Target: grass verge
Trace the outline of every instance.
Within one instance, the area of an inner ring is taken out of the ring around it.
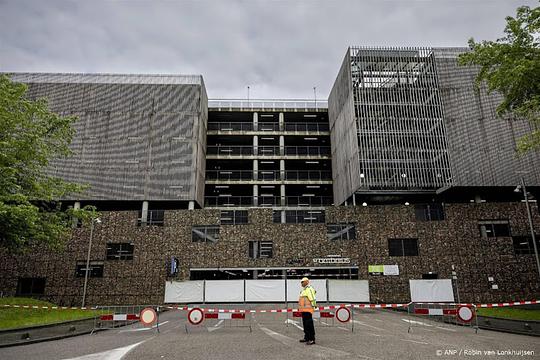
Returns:
[[[477,314],[480,316],[487,316],[501,318],[517,320],[533,320],[540,321],[540,309],[534,310],[524,309],[517,307],[507,307],[503,308],[481,308],[477,309]]]
[[[49,302],[29,298],[7,297],[5,298],[0,298],[0,330],[7,329],[20,328],[57,323],[74,320],[90,318],[100,314],[100,311],[90,310],[75,310],[69,309],[65,310],[41,309],[31,309],[4,307],[5,304],[18,305],[56,306]]]

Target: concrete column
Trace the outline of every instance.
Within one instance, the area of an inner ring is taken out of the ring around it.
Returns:
[[[279,140],[280,151],[280,155],[285,155],[285,151],[284,136],[282,135],[280,135]]]
[[[258,185],[253,185],[253,204],[254,206],[258,206]]]
[[[188,206],[188,210],[194,210],[195,208],[195,202],[193,201],[189,201]]]
[[[258,137],[259,136],[255,135],[253,137],[253,153],[254,155],[258,155]]]
[[[73,209],[76,210],[80,209],[81,208],[80,204],[81,205],[79,201],[75,201],[77,202],[74,202]],[[72,220],[74,229],[76,226],[77,228],[78,220],[79,220],[78,218],[74,216]]]
[[[281,112],[279,114],[279,129],[280,131],[284,131],[285,130],[284,123],[284,114],[285,113]]]
[[[257,180],[258,178],[258,160],[253,160],[253,180]]]
[[[141,223],[141,224],[146,225],[146,224],[148,220],[148,209],[149,205],[148,201],[143,201],[142,206]]]
[[[281,223],[286,223],[286,214],[284,210],[281,210]]]
[[[352,197],[353,206],[356,206],[356,200],[354,192],[353,195],[353,199]]]
[[[258,131],[258,114],[259,113],[255,112],[253,114],[253,129],[254,131]]]
[[[286,206],[286,200],[285,185],[281,184],[283,185],[280,185],[280,196],[281,204],[282,206]]]
[[[474,197],[475,203],[479,203],[483,202],[480,200],[482,200],[480,195],[475,195],[475,199]]]
[[[286,179],[285,174],[285,160],[280,160],[280,178],[283,182]]]

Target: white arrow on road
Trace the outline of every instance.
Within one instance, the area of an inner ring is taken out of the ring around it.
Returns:
[[[127,346],[106,351],[98,353],[91,354],[85,355],[78,357],[66,359],[64,360],[119,360],[123,358],[127,353],[145,341],[142,341],[137,343]]]

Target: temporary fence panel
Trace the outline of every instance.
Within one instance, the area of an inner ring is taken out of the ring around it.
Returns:
[[[366,280],[328,280],[328,296],[330,302],[368,302],[368,304],[370,300],[369,289],[369,282]]]
[[[205,280],[205,301],[208,302],[222,303],[233,302],[244,302],[244,280]]]
[[[411,302],[454,302],[454,297],[452,283],[452,279],[439,279],[429,280],[409,280],[410,286]]]
[[[245,289],[246,293],[245,294],[246,298],[245,301],[250,302],[285,302],[285,282],[282,280],[246,280]]]
[[[301,284],[299,279],[293,279],[295,280],[287,279],[287,302],[294,302],[298,301],[299,295],[302,288]],[[316,298],[317,302],[327,301],[327,297],[326,280],[322,280],[316,279],[318,280],[310,280],[310,284],[316,291]]]
[[[183,282],[166,282],[165,287],[165,303],[198,303],[203,302],[204,286],[204,281],[187,281]]]

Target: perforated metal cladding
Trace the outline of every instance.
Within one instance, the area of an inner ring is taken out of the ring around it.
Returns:
[[[354,113],[354,100],[353,96],[350,60],[349,50],[346,54],[336,80],[331,91],[329,98],[329,115],[331,142],[333,188],[334,203],[341,204],[348,198],[361,186],[359,157],[358,153],[357,128],[356,119]]]
[[[524,176],[528,185],[540,185],[540,156],[538,152],[528,154],[522,157],[517,157],[515,152],[516,140],[521,136],[531,131],[529,123],[523,120],[508,118],[504,119],[496,115],[496,108],[502,100],[501,94],[493,93],[488,95],[485,86],[476,91],[474,81],[478,68],[459,66],[457,62],[457,56],[468,50],[461,48],[450,48],[448,49],[434,49],[439,78],[439,87],[444,108],[445,118],[454,183],[458,186],[515,186],[519,181],[519,176]]]
[[[38,82],[29,84],[28,96],[32,98],[47,97],[51,110],[61,113],[77,115],[80,119],[75,125],[76,133],[71,146],[75,156],[68,159],[56,160],[51,163],[50,172],[67,180],[88,184],[92,187],[83,195],[72,198],[106,200],[194,200],[202,204],[204,184],[204,155],[207,103],[202,77],[194,85],[189,78],[185,84],[156,84],[160,77],[150,79],[148,84],[135,79],[131,84],[126,76],[120,84],[93,83],[89,81],[90,75],[56,77],[52,74],[31,74],[24,77]],[[84,79],[79,83],[43,83],[43,78],[66,79],[73,81]],[[96,80],[104,81],[103,75],[98,75]],[[20,79],[20,74],[14,79]],[[202,182],[197,186],[196,181]]]
[[[360,169],[363,179],[361,189],[372,190],[401,189],[405,190],[434,189],[450,184],[452,180],[448,155],[442,107],[438,90],[436,67],[432,50],[427,48],[351,48],[351,63],[355,110],[357,120]]]

